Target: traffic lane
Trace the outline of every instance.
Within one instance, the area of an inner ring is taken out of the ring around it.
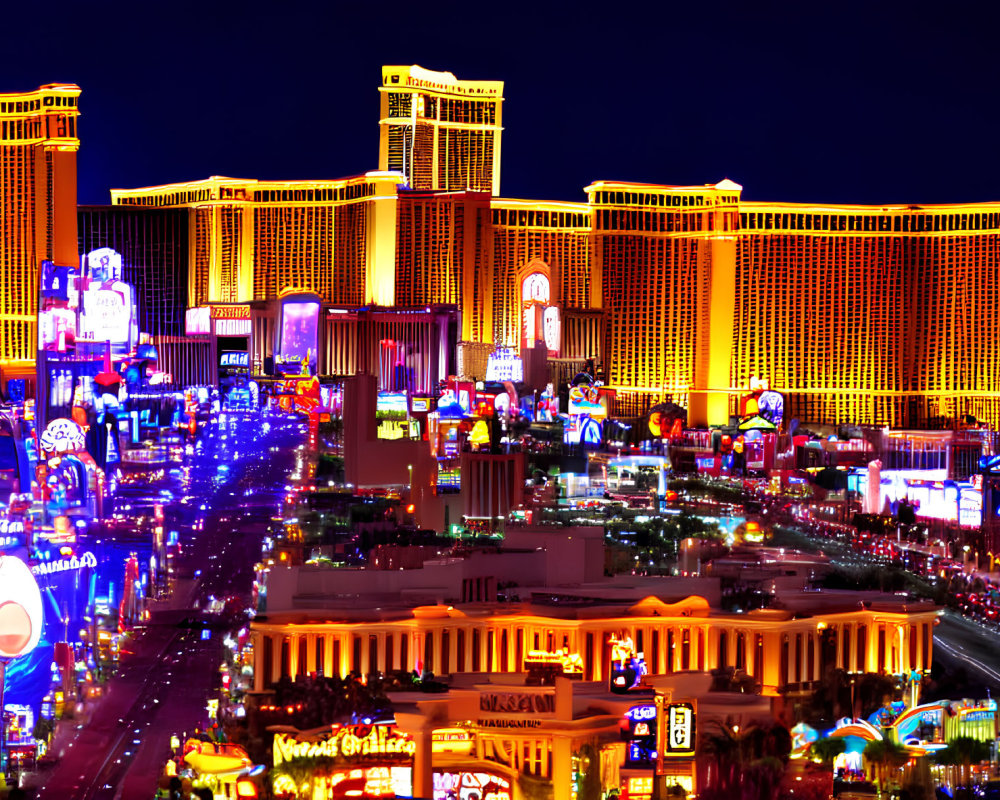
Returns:
[[[128,774],[128,787],[154,788],[171,734],[190,732],[205,716],[205,706],[218,678],[221,651],[213,635],[208,644],[193,640],[191,630],[174,639],[174,629],[163,621],[162,607],[139,635],[131,638],[118,676],[113,678],[91,721],[66,747],[52,774],[46,776],[40,800],[114,795]],[[228,566],[210,569],[199,581],[182,582],[174,588],[178,591],[167,603],[167,609],[175,611],[233,587],[249,598],[252,566],[259,556],[261,531],[249,535],[232,517],[241,513],[246,489],[279,496],[274,484],[282,484],[293,463],[291,445],[276,457],[271,455],[244,462],[221,481],[204,465],[193,465],[185,474],[186,491],[163,503],[166,524],[184,526],[191,536],[189,546],[182,549],[181,560],[196,568],[214,554],[228,558]],[[270,438],[293,436],[303,432],[300,426],[289,426],[287,430],[272,431]],[[134,741],[151,742],[139,758]],[[258,519],[269,518],[262,506],[258,508]],[[267,437],[259,447],[271,444]]]
[[[970,675],[990,686],[994,692],[1000,691],[1000,652],[996,647],[996,632],[949,610],[945,610],[934,630],[934,642],[935,646],[934,659],[946,664],[964,668]]]
[[[102,793],[111,792],[110,797],[117,797],[117,787],[121,786],[121,798],[151,798],[155,793],[164,764],[170,756],[170,739],[175,735],[183,742],[206,717],[206,700],[219,686],[217,670],[221,655],[221,642],[217,635],[210,639],[189,645],[179,665],[170,663],[165,665],[158,693],[162,699],[142,711],[131,720],[132,728],[108,762],[109,770],[95,781],[94,800],[103,800]]]
[[[155,628],[152,636],[138,647],[142,649],[131,662],[124,665],[119,675],[108,685],[106,693],[89,721],[59,755],[59,760],[50,775],[46,776],[37,798],[89,798],[110,782],[108,776],[114,773],[115,763],[127,765],[128,738],[165,700],[164,688],[171,682],[164,675],[164,668],[169,670],[168,649],[177,648],[174,652],[183,652],[189,645],[189,633]]]

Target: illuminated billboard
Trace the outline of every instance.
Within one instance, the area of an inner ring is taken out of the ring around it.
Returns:
[[[331,800],[354,797],[383,798],[412,797],[412,762],[416,747],[413,738],[389,725],[335,727],[309,732],[275,734],[273,744],[272,786],[276,795],[304,798],[322,797]],[[309,777],[305,782],[292,779],[294,775],[300,775],[303,768],[308,768]]]
[[[43,612],[41,596],[37,581],[24,562],[14,556],[0,556],[0,658],[12,658],[26,654],[38,644],[42,632]]]
[[[41,281],[40,302],[38,314],[39,349],[62,353],[73,352],[78,331],[77,320],[79,301],[79,291],[80,271],[73,267],[57,265],[50,261],[43,261],[41,265]]]
[[[511,800],[512,794],[511,781],[507,778],[480,771],[460,771],[456,769],[435,770],[433,777],[433,800]]]
[[[107,342],[132,348],[138,340],[137,310],[133,285],[122,281],[122,263],[120,254],[109,248],[102,248],[89,253],[81,258],[87,280],[80,297],[81,312],[79,323],[79,335],[81,339],[97,342]]]
[[[668,757],[689,757],[694,755],[696,739],[696,717],[694,705],[690,703],[663,703],[659,716],[662,726],[662,734],[659,738],[662,755]],[[658,703],[663,699],[658,697]]]
[[[289,295],[281,300],[280,321],[277,328],[278,338],[275,349],[275,366],[282,372],[294,372],[300,374],[316,374],[318,346],[318,326],[320,303],[317,297],[310,295]]]

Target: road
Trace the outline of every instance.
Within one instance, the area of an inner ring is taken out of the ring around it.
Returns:
[[[968,619],[951,610],[946,610],[934,632],[934,661],[939,660],[947,666],[961,667],[966,671],[971,681],[982,683],[991,688],[992,693],[996,694],[1000,693],[1000,657],[996,646],[997,632],[976,621]]]
[[[170,736],[184,734],[205,721],[207,701],[218,688],[226,629],[217,616],[202,611],[212,597],[240,596],[248,608],[254,564],[259,559],[262,535],[284,492],[285,477],[295,465],[295,448],[306,438],[305,424],[294,418],[271,418],[264,423],[256,417],[223,415],[184,448],[177,448],[172,497],[164,502],[165,528],[179,531],[182,547],[170,596],[154,604],[150,621],[135,633],[105,694],[87,723],[59,742],[58,763],[48,772],[34,776],[38,800],[147,800],[155,794],[159,774],[168,756]],[[160,484],[148,486],[148,499],[165,500]]]

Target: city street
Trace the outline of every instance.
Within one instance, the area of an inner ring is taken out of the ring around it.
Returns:
[[[164,504],[164,528],[179,531],[181,547],[170,596],[151,605],[151,619],[125,644],[119,669],[88,720],[56,738],[56,766],[35,776],[28,785],[37,787],[40,800],[148,798],[154,794],[172,734],[181,737],[205,721],[207,700],[218,685],[225,626],[221,618],[203,611],[212,598],[239,596],[242,607],[249,607],[253,566],[260,554],[261,539],[283,493],[284,480],[293,465],[296,444],[304,439],[304,424],[293,418],[222,415],[186,447],[172,470],[181,469],[179,488]],[[158,484],[146,488],[147,499],[166,500]]]

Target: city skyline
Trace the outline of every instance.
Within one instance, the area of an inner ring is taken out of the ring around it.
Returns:
[[[810,9],[701,12],[683,7],[605,19],[541,8],[527,18],[516,9],[467,11],[456,5],[417,19],[399,16],[407,37],[384,36],[379,15],[391,18],[396,6],[328,12],[302,5],[275,18],[252,4],[236,18],[216,7],[191,22],[194,7],[181,5],[167,18],[105,7],[100,14],[57,5],[47,24],[44,57],[33,56],[37,42],[15,40],[0,56],[0,92],[15,92],[62,80],[82,87],[79,202],[108,203],[109,190],[224,175],[275,180],[342,177],[375,168],[379,157],[373,141],[380,100],[373,87],[382,64],[418,64],[472,79],[505,82],[503,196],[581,201],[592,180],[612,180],[697,185],[729,178],[744,186],[747,200],[867,204],[977,202],[995,198],[999,166],[986,149],[1000,127],[1000,113],[989,104],[989,14],[972,11],[934,18],[915,7],[880,6],[861,14],[840,6],[833,17]],[[31,25],[30,11],[16,8],[4,13],[15,24]],[[293,143],[316,136],[317,124],[325,146],[314,150]],[[343,124],[345,119],[371,119],[371,126]],[[318,86],[329,101],[314,106]]]

